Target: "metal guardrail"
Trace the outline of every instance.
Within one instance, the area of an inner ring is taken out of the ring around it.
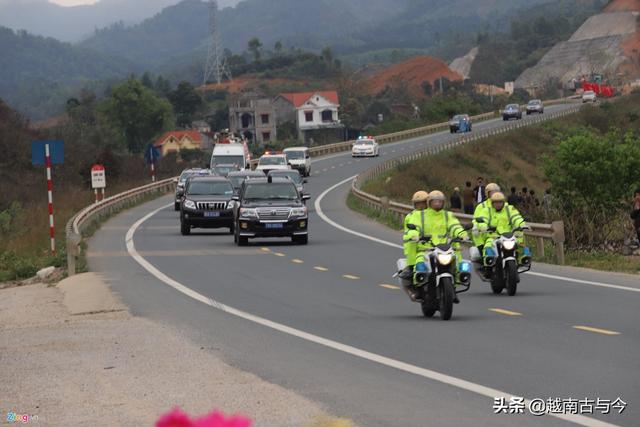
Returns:
[[[449,129],[449,121],[430,125],[412,129],[398,132],[375,136],[377,143],[382,144],[404,140],[439,132]],[[349,141],[335,143],[309,148],[309,153],[311,157],[316,157],[351,150],[352,146],[356,141],[351,140]],[[490,112],[470,117],[473,122],[487,120],[498,116],[498,112]],[[258,165],[258,159],[253,159],[251,162],[252,170]]]
[[[91,205],[85,208],[72,217],[67,223],[66,228],[66,238],[67,256],[68,276],[76,274],[76,264],[77,258],[80,254],[83,235],[87,228],[99,221],[109,216],[113,213],[121,209],[137,202],[150,194],[167,192],[173,190],[175,183],[175,178],[170,178],[126,191],[110,197],[100,202]]]
[[[566,110],[537,116],[524,122],[518,121],[510,123],[503,127],[476,132],[472,134],[463,134],[450,141],[425,150],[398,157],[380,164],[358,175],[352,184],[351,193],[366,205],[374,210],[392,215],[397,220],[401,222],[407,214],[413,210],[412,206],[392,201],[385,197],[378,197],[360,189],[365,182],[374,179],[387,172],[409,162],[478,140],[549,120],[558,118],[573,114],[581,109],[583,105],[576,105]],[[565,237],[563,221],[557,221],[550,224],[528,223],[532,230],[524,234],[530,237],[535,238],[537,253],[544,257],[544,239],[551,240],[555,246],[556,259],[559,264],[564,264],[564,245]],[[470,223],[474,216],[455,212],[456,217],[463,223]]]

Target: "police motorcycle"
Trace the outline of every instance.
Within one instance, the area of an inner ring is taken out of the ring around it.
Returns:
[[[515,233],[532,229],[529,227],[518,227],[509,232],[503,233],[494,239],[493,246],[486,249],[486,255],[483,266],[482,261],[482,257],[477,265],[477,272],[482,281],[490,283],[493,294],[499,294],[506,288],[508,296],[514,296],[517,291],[517,285],[520,281],[520,274],[530,271],[531,267],[531,256],[529,248],[525,246],[523,249],[523,257],[518,264],[517,253],[519,246]],[[496,232],[496,227],[488,227],[487,232]],[[483,222],[483,219],[479,219],[478,222]]]
[[[413,281],[409,278],[402,278],[401,274],[407,265],[406,258],[397,259],[397,272],[392,276],[398,279],[399,284],[413,301],[421,304],[423,315],[430,318],[438,311],[440,312],[441,320],[448,320],[452,317],[454,299],[457,294],[468,291],[470,287],[472,266],[470,261],[460,259],[459,268],[456,276],[456,255],[452,245],[464,241],[460,238],[452,238],[445,244],[436,245],[424,252],[424,262],[417,262],[414,268]],[[410,290],[413,285],[423,288],[422,297],[416,297]],[[431,242],[432,235],[421,235],[417,241],[423,244]],[[419,230],[413,223],[406,226],[411,230]],[[470,230],[472,226],[464,226],[464,230]]]

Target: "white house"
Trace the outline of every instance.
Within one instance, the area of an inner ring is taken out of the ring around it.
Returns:
[[[332,129],[337,129],[342,128],[342,124],[340,123],[338,110],[340,106],[337,91],[318,91],[316,92],[288,93],[280,94],[276,99],[276,105],[281,104],[284,100],[295,113],[295,119],[300,139],[306,140],[306,133],[313,130]],[[287,113],[283,110],[282,115]],[[279,111],[283,108],[277,108]]]

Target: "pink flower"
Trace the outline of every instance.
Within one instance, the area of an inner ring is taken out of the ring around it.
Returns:
[[[161,416],[156,423],[156,427],[193,427],[193,423],[187,414],[181,411],[179,407],[175,407],[172,411],[168,413]]]
[[[216,411],[195,420],[191,420],[188,415],[181,411],[180,408],[176,407],[171,412],[164,415],[156,422],[156,427],[251,427],[252,421],[247,418],[239,416],[233,416],[227,419],[224,414]]]

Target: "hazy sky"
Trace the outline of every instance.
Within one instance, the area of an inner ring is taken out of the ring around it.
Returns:
[[[91,4],[96,2],[98,0],[48,0],[52,3],[55,3],[64,6],[72,6],[84,4]]]

